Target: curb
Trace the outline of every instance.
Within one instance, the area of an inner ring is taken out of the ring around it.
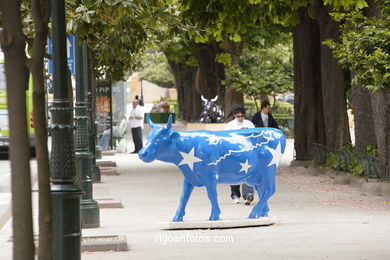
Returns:
[[[100,198],[96,199],[95,197],[95,201],[97,202],[100,209],[105,208],[123,208],[123,205],[120,199],[116,198]]]
[[[115,161],[96,161],[96,165],[99,167],[115,167],[117,166]]]
[[[81,240],[81,252],[88,252],[111,251],[128,251],[127,238],[123,235],[108,235],[104,236],[92,236],[82,237]]]
[[[117,169],[116,167],[102,167],[98,168],[100,169],[100,174],[102,175],[109,176],[113,176],[120,175],[120,174]]]

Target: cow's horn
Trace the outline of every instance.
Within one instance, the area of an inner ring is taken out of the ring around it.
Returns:
[[[156,125],[156,124],[152,122],[150,118],[150,114],[147,114],[147,122],[149,126],[153,129]]]
[[[172,125],[172,114],[170,114],[168,120],[166,127],[168,130],[171,129]]]
[[[205,102],[208,100],[204,98],[202,94],[201,96],[201,100]]]
[[[216,95],[214,99],[211,100],[211,102],[215,102],[218,98],[218,95]]]

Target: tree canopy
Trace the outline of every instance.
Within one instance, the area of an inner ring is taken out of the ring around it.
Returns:
[[[169,37],[170,33],[169,28],[174,28],[178,25],[174,8],[168,4],[169,1],[132,1],[128,0],[122,1],[99,1],[89,0],[77,1],[73,0],[67,2],[68,11],[69,17],[67,25],[68,32],[78,33],[80,40],[88,43],[88,46],[94,51],[95,67],[100,77],[104,76],[108,77],[112,80],[121,80],[127,72],[136,70],[141,67],[140,58],[145,49],[156,40],[162,40],[162,37]]]
[[[236,88],[240,91],[256,100],[260,99],[260,96],[267,95],[275,96],[275,95],[293,90],[293,76],[292,53],[292,43],[288,42],[287,44],[277,44],[273,47],[258,49],[251,49],[245,50],[239,63],[226,69],[227,77],[225,83]]]
[[[148,51],[143,57],[143,69],[141,73],[141,77],[146,80],[162,87],[170,88],[175,86],[173,75],[169,70],[169,67],[165,56],[162,52],[154,51]]]
[[[341,33],[340,42],[329,41],[325,42],[332,48],[334,54],[343,66],[354,71],[355,75],[353,79],[353,83],[367,87],[370,91],[376,91],[390,88],[390,0],[383,0],[380,6],[382,17],[367,17],[360,9],[349,13],[337,13],[332,16],[339,21],[344,20],[345,22],[341,27]]]

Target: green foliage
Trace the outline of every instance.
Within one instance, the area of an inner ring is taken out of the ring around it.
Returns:
[[[361,161],[360,157],[355,154],[354,155],[350,161],[349,172],[356,175],[363,175],[364,171],[364,166]]]
[[[71,0],[66,1],[68,17],[67,30],[72,33],[78,33],[81,41],[86,42],[93,51],[95,60],[94,63],[98,76],[110,78],[112,80],[120,80],[125,76],[127,72],[137,70],[141,67],[141,60],[142,54],[149,45],[156,41],[160,41],[172,36],[175,26],[179,21],[174,6],[169,5],[171,1],[156,0],[146,1],[138,1],[126,0],[120,1]]]
[[[160,48],[161,48],[168,59],[177,63],[184,63],[190,66],[194,66],[194,67],[198,66],[198,62],[194,55],[197,49],[197,47],[195,43],[186,38],[186,37],[183,33],[177,35],[171,39],[159,44]]]
[[[247,49],[241,57],[239,64],[234,65],[226,69],[227,78],[224,82],[224,84],[235,87],[239,91],[255,99],[259,99],[261,95],[268,95],[275,96],[278,94],[293,90],[293,76],[292,53],[292,49],[291,42],[287,44],[277,44],[270,48],[249,50]]]
[[[219,53],[218,55],[217,53],[216,61],[219,63],[223,64],[227,66],[230,66],[231,64],[231,54],[227,53]]]
[[[355,150],[355,148],[352,143],[348,143],[344,144],[341,148],[341,150],[352,152],[356,151]]]
[[[368,6],[367,2],[364,0],[324,0],[324,5],[331,5],[337,10],[343,9],[344,10],[348,10],[357,9],[359,10],[364,8]]]
[[[293,116],[294,114],[294,106],[291,104],[287,102],[281,101],[277,101],[274,107],[272,112],[275,116],[276,114],[280,115],[289,116]]]
[[[370,145],[368,146],[367,146],[365,154],[374,156],[378,156],[378,147],[375,145]]]
[[[346,143],[339,151],[327,153],[327,157],[325,162],[325,166],[334,169],[347,171],[352,174],[359,175],[363,175],[365,169],[360,155],[355,152],[355,147],[350,143]]]
[[[370,91],[378,91],[390,88],[390,0],[384,0],[379,2],[381,3],[382,18],[370,17],[365,16],[360,10],[347,13],[338,13],[333,15],[334,19],[345,22],[341,27],[341,35],[339,44],[330,40],[325,42],[333,51],[334,56],[338,59],[341,65],[352,70],[356,73],[353,79],[353,83],[367,87]]]
[[[271,37],[277,35],[278,28],[283,27],[288,27],[298,22],[298,16],[292,11],[299,7],[307,4],[307,0],[299,0],[295,1],[283,0],[276,1],[272,0],[216,0],[212,1],[206,0],[180,0],[178,6],[183,18],[191,21],[203,30],[198,34],[188,31],[189,36],[199,42],[208,42],[213,39],[218,42],[231,41],[236,43],[241,42],[247,42],[248,37],[253,29],[261,29],[269,32]]]
[[[336,155],[337,154],[331,153],[327,153],[327,157],[325,162],[325,166],[329,168],[336,169],[338,166],[338,159]]]
[[[148,81],[158,85],[162,87],[171,88],[169,87],[174,87],[175,84],[173,76],[169,70],[169,67],[165,55],[161,52],[151,51],[146,53],[143,57],[143,69],[141,75],[142,78]]]

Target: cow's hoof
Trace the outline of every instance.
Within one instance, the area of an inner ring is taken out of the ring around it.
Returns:
[[[216,221],[220,220],[219,215],[211,215],[209,219],[209,221]]]
[[[260,216],[262,215],[256,212],[252,212],[252,214],[251,212],[248,218],[256,219],[263,216]]]
[[[175,216],[172,220],[172,222],[182,222],[183,220],[183,216]]]

